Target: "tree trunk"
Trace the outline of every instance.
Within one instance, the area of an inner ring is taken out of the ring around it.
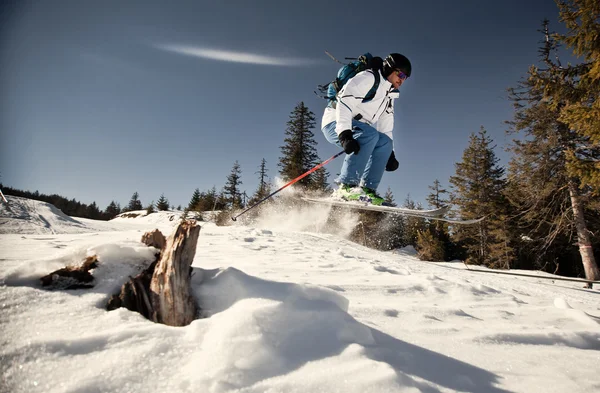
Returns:
[[[580,201],[580,197],[578,193],[576,185],[573,181],[569,181],[568,185],[577,233],[580,254],[587,279],[595,281],[600,279],[600,273],[594,256],[589,234],[585,220],[583,206]]]
[[[172,326],[186,326],[195,319],[197,312],[197,306],[191,292],[190,283],[191,265],[194,258],[200,230],[200,226],[187,221],[178,226],[175,232],[168,239],[165,247],[162,251],[160,259],[155,269],[150,286],[150,300],[155,314],[154,318],[157,322]]]

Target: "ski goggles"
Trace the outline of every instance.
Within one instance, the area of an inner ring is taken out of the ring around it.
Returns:
[[[399,70],[396,70],[397,74],[398,72],[398,77],[403,81],[404,81],[409,78],[408,77],[406,74]]]

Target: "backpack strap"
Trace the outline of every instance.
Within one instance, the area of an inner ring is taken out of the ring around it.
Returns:
[[[361,102],[365,103],[370,101],[374,98],[380,84],[381,76],[378,70],[368,69],[370,70],[366,70],[370,72],[374,75],[375,82],[371,88],[364,97]],[[337,105],[337,100],[335,95],[332,97],[328,96],[324,98],[330,99],[327,106],[335,109]],[[330,83],[337,85],[337,80]],[[356,116],[363,117],[360,114]],[[359,120],[357,117],[355,120]]]
[[[375,80],[374,84],[371,89],[367,93],[362,101],[363,103],[371,101],[374,97],[379,86],[380,82],[380,74],[378,70],[369,70],[374,76]]]

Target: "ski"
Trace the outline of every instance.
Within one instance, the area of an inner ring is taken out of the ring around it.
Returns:
[[[328,204],[333,206],[346,207],[362,210],[378,211],[383,212],[391,212],[403,214],[418,214],[419,216],[436,217],[442,216],[448,212],[449,208],[444,208],[428,210],[420,210],[397,207],[372,205],[371,203],[359,201],[348,201],[330,198],[318,198],[302,197],[303,200],[314,203]]]
[[[444,208],[428,210],[420,210],[388,206],[377,206],[366,202],[352,201],[346,201],[327,198],[318,198],[302,197],[301,199],[308,202],[358,210],[373,211],[388,213],[435,220],[442,221],[450,223],[463,225],[474,224],[482,221],[484,217],[468,220],[455,219],[442,217],[449,211],[449,208]]]

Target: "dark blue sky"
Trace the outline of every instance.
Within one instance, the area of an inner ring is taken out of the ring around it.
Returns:
[[[496,153],[506,164],[504,122],[512,117],[512,107],[506,94],[537,60],[537,50],[541,35],[537,32],[544,17],[556,22],[559,13],[553,0],[454,1],[434,0],[384,2],[344,1],[95,1],[53,1],[4,2],[0,19],[0,181],[12,187],[62,195],[88,204],[94,201],[103,209],[112,199],[125,206],[135,190],[145,205],[164,193],[173,205],[187,205],[194,189],[222,188],[235,160],[241,164],[243,187],[250,195],[257,189],[257,170],[262,158],[266,158],[270,177],[275,177],[286,125],[293,108],[302,100],[317,117],[315,132],[320,157],[324,160],[339,151],[324,140],[319,128],[325,102],[314,94],[315,87],[332,79],[340,66],[323,54],[326,49],[339,58],[357,56],[367,51],[382,56],[395,51],[406,55],[413,63],[413,76],[403,85],[396,107],[395,150],[401,167],[396,173],[385,173],[379,192],[390,187],[399,203],[408,195],[423,203],[430,184],[438,178],[446,188],[472,132],[484,125],[498,145]],[[340,158],[326,167],[334,176],[342,165]]]

